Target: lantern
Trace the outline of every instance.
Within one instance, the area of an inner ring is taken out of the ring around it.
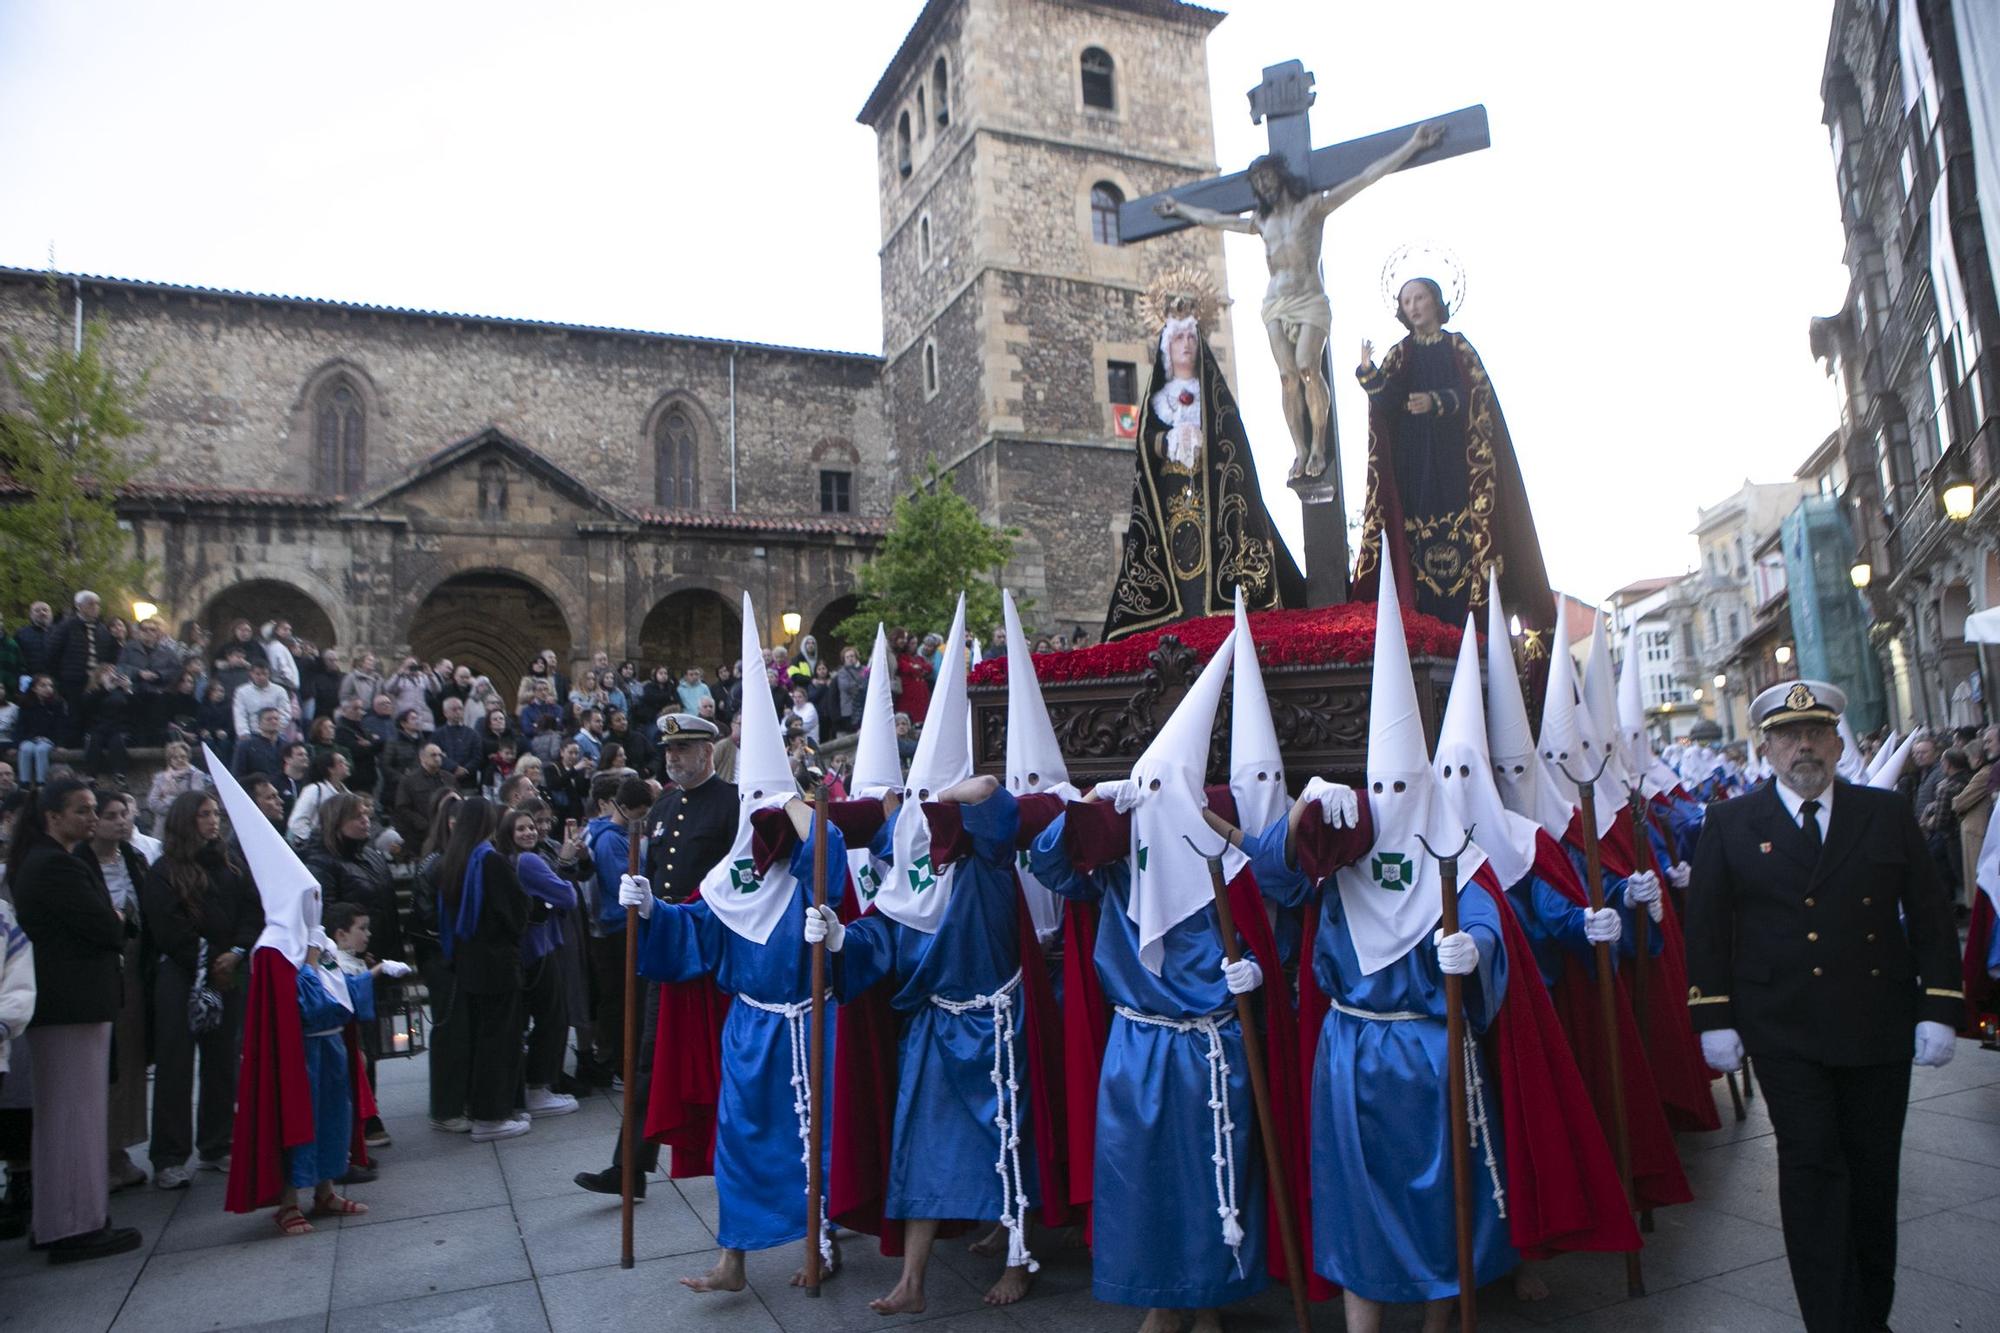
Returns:
[[[428,988],[422,984],[413,982],[384,985],[378,977],[377,1014],[379,1058],[413,1057],[427,1050],[427,1014]]]

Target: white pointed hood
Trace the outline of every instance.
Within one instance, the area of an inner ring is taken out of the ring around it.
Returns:
[[[1618,716],[1615,677],[1609,648],[1604,615],[1593,612],[1592,640],[1579,692],[1583,707],[1578,725],[1609,759],[1605,777],[1614,781],[1623,801],[1628,801],[1635,777],[1625,761]]]
[[[957,867],[938,868],[932,862],[930,825],[921,805],[973,775],[966,677],[965,600],[961,593],[943,651],[929,708],[912,762],[893,832],[894,857],[889,877],[875,900],[877,910],[906,926],[934,935],[944,918]]]
[[[1442,855],[1459,847],[1466,831],[1441,793],[1431,765],[1410,662],[1393,562],[1385,562],[1380,570],[1367,758],[1367,789],[1376,840],[1367,856],[1335,873],[1343,908],[1362,974],[1370,975],[1401,959],[1436,927],[1442,910],[1439,864],[1423,847],[1420,837]],[[1467,846],[1458,861],[1460,886],[1465,884],[1486,858],[1476,844]]]
[[[1005,785],[1016,797],[1039,793],[1058,796],[1067,801],[1081,796],[1071,782],[1033,667],[1032,658],[1011,592],[1003,590],[1003,609],[1009,698],[1006,733]],[[1060,928],[1062,907],[1052,892],[1033,874],[1025,848],[1016,855],[1017,875],[1039,938],[1046,938]]]
[[[1237,809],[1237,825],[1250,835],[1260,834],[1290,809],[1282,757],[1254,641],[1248,622],[1244,594],[1239,586],[1235,603],[1235,640],[1233,660],[1230,787]]]
[[[1594,778],[1596,834],[1601,838],[1609,832],[1627,798],[1607,765],[1599,772],[1606,753],[1588,723],[1587,710],[1581,705],[1566,618],[1558,602],[1538,751],[1554,777],[1568,789],[1574,789],[1579,781]]]
[[[742,600],[739,678],[745,682],[741,707],[741,732],[736,779],[739,796],[739,822],[730,852],[707,873],[701,884],[701,897],[722,925],[753,943],[765,944],[798,888],[785,860],[774,863],[761,877],[755,872],[752,815],[757,810],[784,806],[798,791],[779,728],[778,716],[770,692],[753,686],[765,678],[767,669],[752,600],[746,592]]]
[[[1560,783],[1549,771],[1536,747],[1512,651],[1507,614],[1500,600],[1497,575],[1489,573],[1487,661],[1488,706],[1487,710],[1488,742],[1498,789],[1507,808],[1536,822],[1559,841],[1565,835],[1576,807],[1568,785]]]
[[[308,946],[323,938],[321,887],[291,846],[271,824],[230,771],[204,743],[203,752],[209,774],[242,851],[263,910],[265,925],[255,947],[275,949],[296,968],[302,966]],[[344,984],[338,988],[343,995],[347,992]]]
[[[878,623],[864,696],[864,703],[855,751],[850,790],[857,797],[879,798],[890,792],[899,792],[904,784],[895,730],[891,681],[896,667],[889,653],[884,628]]]
[[[1881,745],[1867,763],[1864,770],[1864,781],[1871,780],[1899,747],[1901,739],[1900,733],[1892,729]]]
[[[1846,716],[1842,713],[1837,722],[1837,731],[1843,743],[1842,753],[1836,765],[1836,777],[1853,785],[1864,782],[1868,774],[1869,762],[1862,757],[1859,744]]]
[[[1476,844],[1484,851],[1503,887],[1512,887],[1527,875],[1534,864],[1539,824],[1504,807],[1494,780],[1490,757],[1475,620],[1468,615],[1451,691],[1441,724],[1434,762],[1442,794],[1456,821],[1471,832]]]
[[[1679,782],[1674,771],[1659,758],[1653,747],[1650,733],[1645,722],[1638,649],[1635,638],[1628,636],[1628,647],[1619,682],[1618,713],[1620,739],[1628,772],[1639,776],[1644,795],[1650,798],[1670,793]]]
[[[1924,733],[1923,728],[1919,727],[1913,730],[1867,780],[1867,786],[1890,791],[1896,787],[1914,744]]]
[[[1203,852],[1222,844],[1203,819],[1207,757],[1225,678],[1233,663],[1235,631],[1231,630],[1139,759],[1130,775],[1142,796],[1132,815],[1131,886],[1127,915],[1138,927],[1141,963],[1153,974],[1160,974],[1166,933],[1214,900]],[[1232,848],[1224,856],[1225,876],[1234,876],[1248,860]]]

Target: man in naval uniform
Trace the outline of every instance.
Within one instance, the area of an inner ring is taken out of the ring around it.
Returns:
[[[659,720],[664,769],[671,785],[649,810],[643,827],[646,845],[643,869],[658,896],[673,904],[691,900],[707,872],[729,852],[738,823],[738,789],[714,773],[714,749],[720,731],[713,721],[688,713],[669,713]],[[643,980],[639,1007],[643,1025],[639,1042],[634,1105],[639,1124],[643,1127],[649,1108],[659,1003],[659,983]],[[614,1195],[621,1193],[622,1132],[614,1146],[611,1165],[603,1171],[578,1173],[575,1183],[590,1191]],[[644,1196],[647,1175],[658,1168],[660,1144],[639,1134],[635,1196]]]
[[[1962,999],[1953,922],[1910,807],[1898,794],[1836,780],[1844,693],[1824,681],[1796,680],[1772,686],[1750,704],[1776,781],[1708,809],[1688,887],[1686,939],[1690,1012],[1709,1066],[1726,1073],[1751,1055],[1777,1137],[1781,1218],[1798,1303],[1809,1333],[1885,1330],[1894,1295],[1899,1156],[1913,1064],[1938,1066],[1950,1061]]]

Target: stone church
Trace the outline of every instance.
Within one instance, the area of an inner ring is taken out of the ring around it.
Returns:
[[[853,610],[856,570],[879,543],[893,499],[936,461],[986,518],[1021,530],[1007,583],[1035,598],[1042,626],[1101,625],[1131,492],[1132,458],[1115,409],[1142,394],[1152,354],[1137,299],[1158,271],[1198,263],[1227,291],[1219,237],[1199,229],[1120,248],[1116,205],[1215,172],[1204,41],[1222,14],[1172,0],[929,0],[857,117],[877,135],[884,346],[880,356],[74,275],[60,278],[62,301],[105,323],[107,360],[126,374],[153,367],[136,447],[158,454],[158,467],[119,500],[137,548],[157,573],[149,597],[172,623],[286,616],[314,642],[458,660],[510,679],[536,650],[709,666],[735,656],[741,593],[751,593],[772,637],[788,611],[821,635]],[[47,274],[0,269],[0,335],[48,336]],[[1226,321],[1210,335],[1225,366],[1232,364]]]

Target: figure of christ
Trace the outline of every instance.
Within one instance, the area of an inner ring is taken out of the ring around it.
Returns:
[[[1161,216],[1182,219],[1201,226],[1262,236],[1271,279],[1260,312],[1281,378],[1285,417],[1294,439],[1296,457],[1287,479],[1317,477],[1326,467],[1324,437],[1332,400],[1321,362],[1331,323],[1330,304],[1320,277],[1324,219],[1364,189],[1407,164],[1416,154],[1442,141],[1442,130],[1433,124],[1420,127],[1404,145],[1374,162],[1358,175],[1324,192],[1314,192],[1275,155],[1260,156],[1247,170],[1248,182],[1259,203],[1252,216],[1222,213],[1181,202],[1169,196],[1154,207]]]

